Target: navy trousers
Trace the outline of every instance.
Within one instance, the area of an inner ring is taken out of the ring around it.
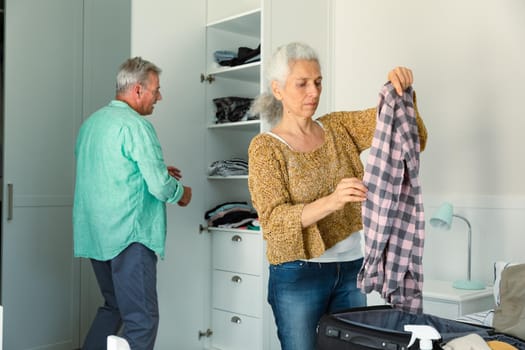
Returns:
[[[122,331],[120,335],[128,341],[132,350],[153,350],[158,328],[159,316],[156,283],[157,256],[154,252],[143,245],[138,243],[133,243],[112,260],[102,261],[91,259],[92,266],[104,300],[104,305],[99,308],[83,345],[82,350],[106,350],[107,335],[117,335],[122,326]]]

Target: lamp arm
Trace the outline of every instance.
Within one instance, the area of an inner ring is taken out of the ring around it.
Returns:
[[[456,217],[462,220],[467,224],[468,228],[468,272],[467,277],[470,282],[471,279],[471,246],[472,234],[472,230],[471,225],[468,219],[462,216],[457,214],[453,214],[453,217]]]

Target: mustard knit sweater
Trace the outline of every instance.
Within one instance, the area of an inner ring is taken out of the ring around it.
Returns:
[[[267,242],[267,257],[271,265],[301,259],[308,259],[320,256],[328,249],[351,234],[362,229],[361,202],[348,203],[343,209],[331,214],[314,224],[303,229],[301,222],[301,216],[304,205],[333,192],[342,178],[356,177],[362,179],[365,172],[360,157],[361,152],[371,146],[376,122],[376,107],[362,111],[330,113],[319,118],[325,132],[324,145],[310,152],[295,152],[283,142],[268,134],[262,133],[253,138],[249,147],[249,174],[248,183],[253,205],[258,213],[264,237]],[[427,136],[426,128],[416,109],[417,119],[422,151],[425,147]]]

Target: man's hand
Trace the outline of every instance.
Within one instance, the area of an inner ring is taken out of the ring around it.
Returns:
[[[173,166],[167,166],[167,168],[169,175],[173,177],[178,180],[179,180],[182,178],[181,171],[177,168]]]
[[[184,187],[184,193],[181,199],[179,200],[178,205],[182,207],[183,207],[187,206],[190,202],[192,197],[192,191],[191,187],[186,186],[182,186]]]

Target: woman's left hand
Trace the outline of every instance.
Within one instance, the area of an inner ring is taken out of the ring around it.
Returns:
[[[402,96],[404,90],[413,84],[413,75],[411,70],[405,67],[396,67],[388,73],[388,79],[394,87],[398,95]]]

